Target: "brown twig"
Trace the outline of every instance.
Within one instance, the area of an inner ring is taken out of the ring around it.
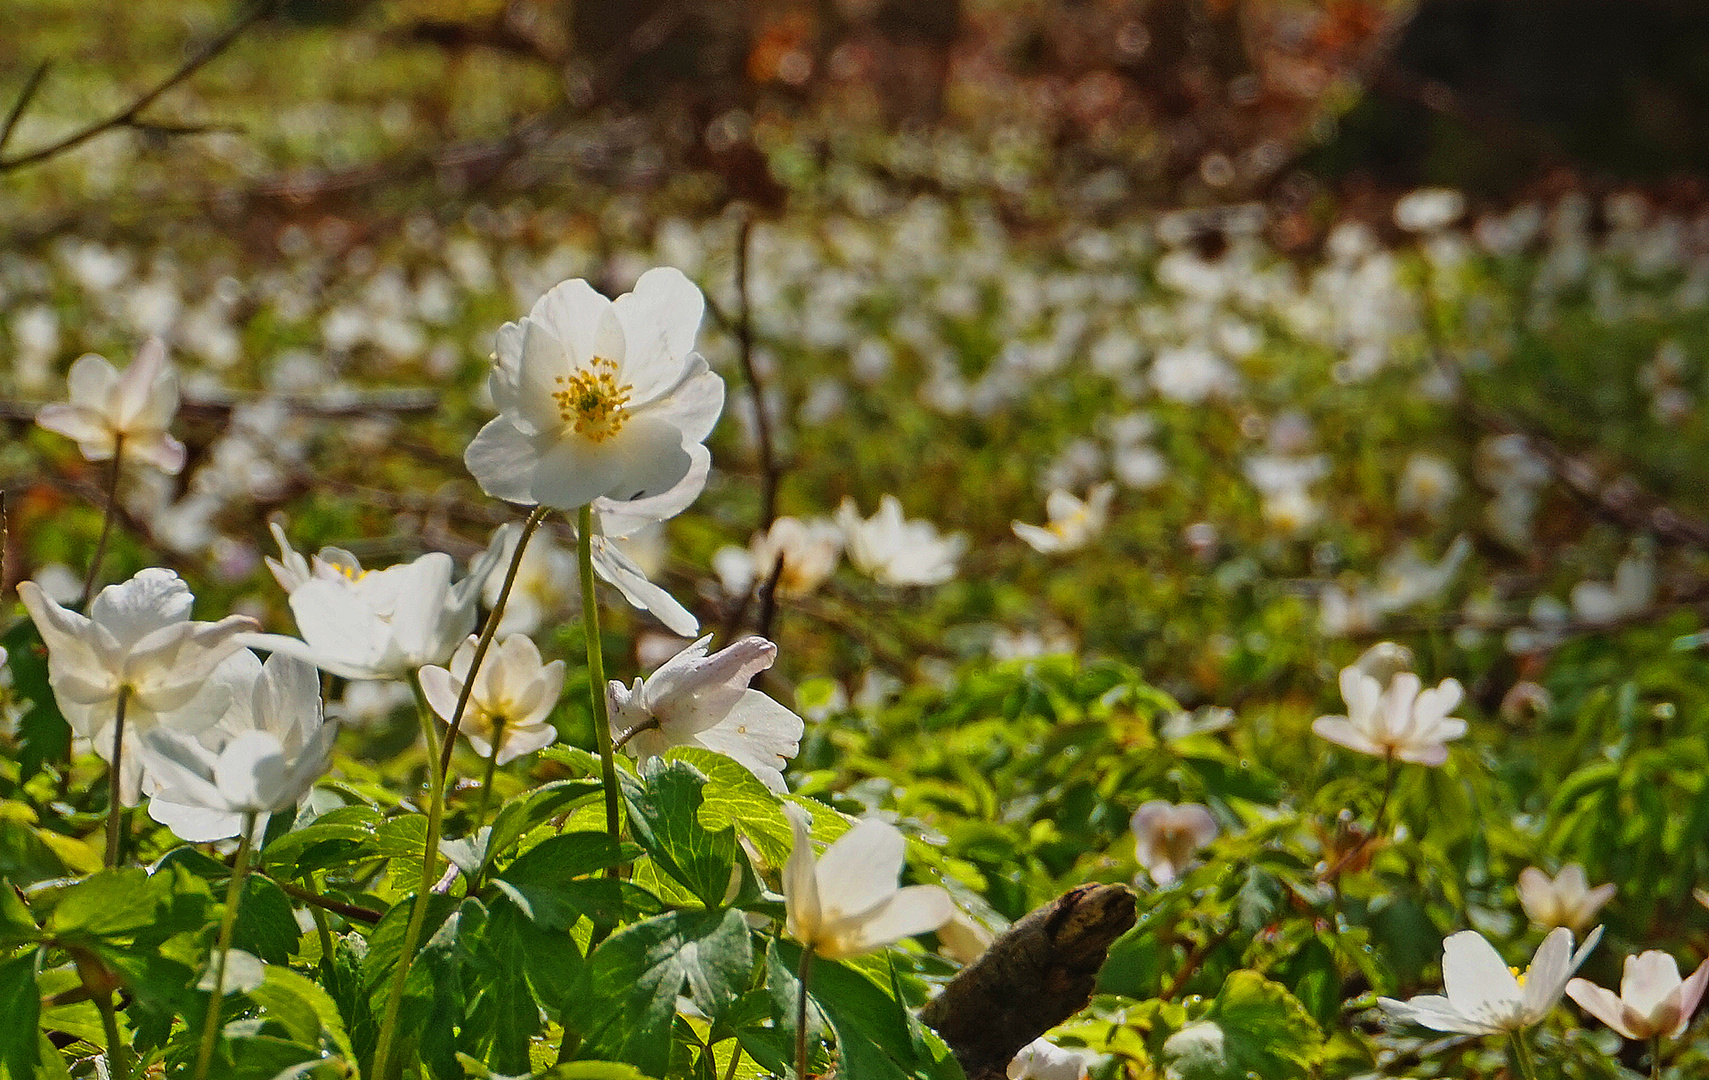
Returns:
[[[1159,996],[1159,1001],[1170,1001],[1180,994],[1189,980],[1200,968],[1210,952],[1228,940],[1235,930],[1232,924],[1206,939],[1193,949],[1186,958],[1182,966],[1170,983]]]
[[[141,113],[166,92],[184,81],[221,54],[251,26],[277,6],[280,0],[262,0],[222,33],[207,43],[167,78],[142,94],[117,113],[87,126],[43,147],[10,158],[0,158],[0,172],[10,171],[50,159],[108,131],[123,127],[145,126],[138,119]],[[19,115],[34,92],[34,86],[29,84],[13,109]],[[9,118],[5,132],[9,135],[18,118],[15,114]],[[45,65],[36,70],[45,75]],[[32,81],[39,83],[40,74]]]
[[[26,81],[0,129],[0,153],[3,153],[26,109],[42,84],[51,65],[51,60],[43,60],[37,66]]]
[[[735,273],[738,305],[734,330],[737,341],[739,363],[752,398],[755,416],[755,432],[761,466],[761,510],[757,531],[767,531],[775,519],[780,470],[775,459],[773,436],[761,382],[756,372],[753,357],[752,311],[749,280],[751,237],[754,221],[751,213],[742,217],[737,233]]]
[[[979,959],[963,970],[919,1013],[922,1021],[937,1031],[951,1048],[969,1080],[1000,1080],[1017,1051],[1085,1006],[1095,988],[1096,978],[1111,944],[1136,922],[1135,893],[1121,884],[1082,884],[1027,915],[996,940]]]
[[[275,883],[288,895],[293,898],[351,920],[370,925],[378,924],[382,916],[381,912],[332,899],[289,882],[274,879]]]

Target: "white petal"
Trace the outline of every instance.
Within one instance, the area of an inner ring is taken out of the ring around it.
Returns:
[[[1489,942],[1475,931],[1467,930],[1452,935],[1444,941],[1443,975],[1447,998],[1455,1011],[1470,1021],[1494,1030],[1514,1030],[1521,1025],[1521,989],[1515,976]]]
[[[1565,993],[1586,1011],[1626,1038],[1637,1039],[1648,1037],[1649,1031],[1639,1035],[1633,1026],[1628,1024],[1625,1009],[1621,998],[1608,990],[1581,978],[1572,978],[1565,988]]]
[[[819,896],[827,921],[834,922],[873,910],[896,890],[905,855],[905,839],[894,826],[875,818],[866,818],[859,821],[828,848],[819,861],[816,872]]]
[[[839,952],[827,951],[825,955],[833,959],[864,954],[903,938],[938,929],[954,915],[954,903],[941,887],[921,885],[896,890],[879,904],[851,922],[844,933],[838,935]]]
[[[786,929],[798,941],[808,947],[814,946],[823,920],[810,830],[811,818],[802,807],[787,802],[783,809],[792,826],[794,842],[784,869],[782,880],[786,911]]]
[[[1509,1029],[1473,1020],[1459,1013],[1446,997],[1424,994],[1405,1001],[1383,997],[1378,999],[1379,1005],[1394,1018],[1440,1031],[1473,1034],[1497,1034]]]
[[[545,323],[566,348],[568,356],[578,368],[587,365],[595,355],[595,334],[603,315],[611,306],[611,301],[597,292],[587,281],[578,278],[565,281],[549,290],[535,303],[527,320]]]
[[[466,449],[464,456],[465,465],[481,487],[490,496],[505,501],[525,505],[534,504],[533,481],[541,459],[536,440],[522,433],[505,414],[495,418],[484,425]]]
[[[147,568],[125,582],[107,586],[100,591],[90,608],[90,619],[107,629],[122,646],[128,647],[154,631],[170,624],[183,623],[190,618],[193,598],[187,585],[172,571],[160,568]]]
[[[617,298],[612,307],[623,328],[626,346],[624,381],[633,384],[636,400],[648,400],[677,376],[683,361],[693,350],[705,303],[701,292],[680,270],[660,266],[641,275],[632,291]]]

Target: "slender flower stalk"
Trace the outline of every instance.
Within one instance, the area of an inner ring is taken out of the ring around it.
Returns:
[[[460,691],[441,753],[439,769],[441,776],[448,775],[456,738],[481,666],[495,636],[530,538],[550,512],[550,507],[536,506],[524,523],[499,593],[480,636],[469,669],[469,676]],[[495,756],[500,742],[495,735],[494,744]]]
[[[477,826],[484,820],[489,803],[497,767],[503,743],[507,718],[501,714],[494,719],[491,750],[488,756],[480,791],[478,808],[475,818]]]
[[[110,471],[105,496],[104,517],[95,552],[90,564],[76,607],[81,610],[86,608],[94,593],[94,589],[109,541],[112,527],[117,514],[117,490],[120,476],[124,437],[122,431],[114,434]]]
[[[796,1080],[806,1080],[807,1046],[806,1019],[808,996],[808,987],[814,955],[812,946],[803,944],[798,977],[798,997],[796,1015]]]
[[[595,734],[601,760],[601,775],[604,792],[608,832],[614,841],[619,839],[620,825],[617,783],[598,621],[592,552],[593,510],[591,504],[580,507],[577,533],[584,634],[589,674]]]
[[[214,961],[215,967],[213,984],[196,1061],[194,1080],[205,1080],[220,1031],[219,1021],[224,993],[227,963],[244,881],[247,875],[258,813],[251,811],[245,814],[233,871],[228,888]]]
[[[112,748],[112,760],[109,772],[109,808],[106,829],[106,842],[105,865],[108,869],[117,868],[121,838],[121,825],[123,812],[122,791],[121,756],[126,708],[131,689],[125,685],[119,691],[116,704]]]
[[[426,833],[421,878],[384,1008],[374,1059],[373,1080],[388,1080],[393,1071],[391,1060],[408,970],[423,931],[434,884],[444,807],[445,774],[441,767],[434,715],[428,704],[418,674],[412,674],[410,682],[415,694],[417,709],[427,749],[429,795]]]
[[[1537,1080],[1536,1068],[1524,1038],[1523,1030],[1514,1030],[1509,1033],[1509,1039],[1517,1069],[1522,1080]]]

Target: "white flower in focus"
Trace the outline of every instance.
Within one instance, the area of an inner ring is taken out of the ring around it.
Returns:
[[[654,615],[673,633],[686,638],[698,632],[699,625],[695,616],[665,590],[651,581],[643,568],[611,539],[600,531],[601,517],[596,514],[595,523],[596,530],[590,541],[593,570],[598,577],[615,587],[631,606]]]
[[[1220,830],[1208,808],[1198,803],[1172,804],[1162,800],[1151,800],[1142,804],[1133,814],[1130,825],[1135,838],[1135,856],[1155,883],[1163,887],[1174,881],[1191,861],[1194,854],[1217,836]]]
[[[483,758],[492,755],[495,732],[500,742],[497,763],[502,764],[553,743],[558,732],[547,720],[559,697],[565,677],[565,663],[561,659],[543,664],[536,643],[520,632],[507,637],[495,648],[490,648],[473,686],[459,730]],[[419,671],[423,691],[432,710],[449,725],[468,676],[478,639],[472,635],[459,646],[448,668],[430,665]]]
[[[1041,1037],[1028,1044],[1017,1053],[1006,1069],[1006,1076],[1011,1080],[1084,1080],[1088,1075],[1088,1066],[1085,1056],[1078,1052],[1062,1048]]]
[[[1344,716],[1323,716],[1314,721],[1311,730],[1323,738],[1357,752],[1437,767],[1448,759],[1445,743],[1466,734],[1466,721],[1447,715],[1459,704],[1463,691],[1458,681],[1449,677],[1432,689],[1421,689],[1421,679],[1409,670],[1394,674],[1386,685],[1356,665],[1341,670],[1340,685],[1349,713]]]
[[[631,688],[613,680],[607,688],[613,738],[632,733],[625,747],[642,762],[675,746],[698,746],[726,755],[749,769],[773,791],[786,791],[781,770],[798,752],[804,723],[800,717],[762,692],[747,687],[753,677],[773,664],[778,648],[771,642],[756,636],[745,637],[708,657],[709,634],[675,655],[646,679],[637,678]]]
[[[196,737],[158,727],[142,736],[142,755],[154,784],[148,808],[150,816],[185,841],[199,843],[239,836],[245,814],[257,813],[256,831],[259,836],[272,812],[293,809],[329,767],[339,724],[323,720],[318,673],[311,664],[276,653],[264,665],[244,649],[222,667],[235,686],[231,706],[218,724]]]
[[[699,290],[678,270],[658,267],[643,274],[632,292],[608,301],[581,278],[563,282],[541,297],[527,317],[499,328],[489,388],[500,415],[484,426],[465,452],[466,465],[488,495],[511,502],[574,509],[603,498],[622,504],[670,496],[680,485],[702,483],[709,456],[703,445],[723,406],[724,385],[692,347],[705,306]]]
[[[1521,906],[1531,921],[1544,928],[1565,927],[1577,933],[1594,921],[1597,913],[1616,893],[1616,886],[1609,882],[1590,890],[1583,867],[1575,862],[1563,867],[1556,877],[1552,878],[1536,867],[1527,867],[1519,874],[1517,888]]]
[[[145,461],[168,474],[178,474],[185,462],[185,446],[166,432],[179,404],[177,375],[167,360],[165,345],[158,337],[148,339],[131,365],[121,372],[100,355],[87,354],[75,361],[68,375],[70,403],[45,405],[36,415],[38,425],[76,440],[85,458],[92,461],[110,460],[121,435],[126,459]]]
[[[579,574],[574,553],[560,546],[548,530],[540,529],[532,535],[522,558],[496,632],[501,636],[517,633],[531,634],[537,631],[547,617],[568,606],[579,594]],[[498,527],[491,542],[501,552],[482,588],[483,601],[488,608],[496,607],[521,529],[521,525],[511,522]]]
[[[1035,550],[1045,554],[1078,550],[1084,547],[1103,532],[1108,522],[1109,508],[1114,491],[1112,483],[1101,483],[1090,488],[1084,501],[1063,489],[1053,490],[1047,498],[1048,525],[1042,527],[1018,521],[1012,523],[1013,533]]]
[[[217,723],[230,701],[230,688],[210,679],[217,667],[240,648],[240,636],[256,625],[249,617],[233,615],[213,624],[189,620],[193,598],[187,586],[170,570],[149,567],[125,582],[104,587],[91,605],[89,617],[65,609],[31,580],[19,583],[18,593],[48,649],[49,681],[62,714],[76,735],[91,740],[96,753],[111,764],[117,702],[122,691],[126,694],[120,800],[133,807],[139,801],[143,782],[142,764],[135,750],[144,734],[161,724],[191,734]]]
[[[955,907],[948,893],[939,886],[919,885],[901,888],[896,885],[904,862],[906,840],[896,827],[873,817],[860,820],[816,859],[813,853],[808,815],[801,807],[791,804],[784,806],[794,831],[794,844],[783,873],[787,933],[817,956],[837,961],[871,952],[903,938],[937,929],[951,918]]]
[[[942,584],[955,576],[957,561],[967,548],[968,538],[960,533],[942,537],[932,523],[919,520],[905,520],[900,502],[888,493],[881,500],[878,512],[870,519],[862,519],[853,499],[845,499],[837,511],[836,520],[843,531],[850,561],[858,569],[882,584],[901,586]]]
[[[274,634],[246,634],[241,644],[298,657],[334,674],[353,679],[400,679],[423,665],[447,662],[457,645],[474,629],[481,586],[501,553],[491,545],[472,563],[469,574],[453,586],[451,558],[442,552],[429,552],[410,562],[378,570],[364,570],[354,556],[340,548],[325,548],[310,562],[290,547],[281,528],[272,526],[281,549],[281,560],[265,560],[286,592],[303,639]]]
[[[1451,935],[1444,942],[1443,976],[1446,996],[1422,995],[1405,1002],[1382,996],[1378,1004],[1394,1018],[1436,1030],[1477,1035],[1507,1034],[1538,1023],[1556,1006],[1568,982],[1602,935],[1598,926],[1575,953],[1572,949],[1573,934],[1563,927],[1552,931],[1539,947],[1528,969],[1521,975],[1508,967],[1494,948],[1479,932],[1468,930]]]
[[[843,534],[834,522],[824,518],[804,520],[786,516],[777,518],[768,530],[756,533],[746,549],[728,545],[714,554],[713,566],[727,595],[742,597],[768,581],[781,558],[782,566],[775,592],[781,597],[796,597],[810,594],[834,573],[842,552]]]
[[[1619,995],[1583,978],[1573,978],[1566,986],[1566,994],[1587,1011],[1627,1039],[1644,1040],[1656,1037],[1678,1038],[1687,1028],[1702,998],[1709,979],[1709,959],[1705,961],[1689,976],[1682,981],[1674,958],[1665,952],[1649,950],[1625,960]]]

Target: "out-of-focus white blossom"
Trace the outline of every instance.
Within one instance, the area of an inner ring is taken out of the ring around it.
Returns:
[[[122,438],[125,458],[146,462],[169,474],[177,474],[185,464],[186,448],[166,431],[179,407],[177,374],[167,359],[165,343],[156,337],[148,340],[130,365],[121,372],[101,356],[89,353],[75,361],[68,376],[70,402],[43,406],[36,416],[38,425],[76,440],[85,458],[92,461],[110,460]]]
[[[1616,886],[1611,882],[1589,889],[1583,867],[1577,863],[1569,863],[1553,878],[1537,867],[1527,867],[1518,875],[1517,890],[1522,908],[1531,921],[1545,928],[1564,927],[1578,933],[1595,921],[1597,913],[1616,894]]]
[[[1059,1047],[1042,1036],[1021,1049],[1006,1067],[1007,1080],[1085,1080],[1088,1075],[1088,1063],[1083,1053]]]
[[[1419,676],[1409,671],[1398,671],[1385,683],[1356,665],[1341,670],[1340,687],[1349,711],[1346,716],[1322,716],[1311,727],[1320,737],[1361,753],[1437,767],[1447,761],[1446,743],[1466,734],[1466,721],[1448,715],[1461,701],[1462,689],[1457,680],[1446,678],[1435,688],[1423,690]]]
[[[1114,491],[1112,483],[1102,483],[1092,487],[1083,500],[1062,489],[1053,490],[1047,499],[1048,524],[1042,527],[1019,521],[1012,522],[1013,532],[1036,551],[1047,554],[1074,551],[1084,547],[1103,532],[1108,523],[1109,507]]]
[[[560,546],[550,531],[542,529],[532,535],[524,552],[496,632],[503,637],[515,633],[532,634],[538,631],[548,617],[567,607],[579,594],[579,574],[574,553]],[[490,608],[496,605],[521,531],[521,525],[511,522],[498,527],[491,543],[501,552],[482,588],[483,602]]]
[[[1459,219],[1465,210],[1465,197],[1459,192],[1451,189],[1426,188],[1413,191],[1397,201],[1394,208],[1394,220],[1399,227],[1409,232],[1426,233],[1442,229]]]
[[[942,584],[955,576],[957,562],[968,546],[968,538],[961,534],[941,535],[932,523],[920,520],[905,520],[900,501],[888,494],[881,499],[878,511],[871,519],[862,519],[853,499],[845,499],[835,517],[843,532],[850,561],[859,570],[883,584],[903,586]]]
[[[781,569],[778,573],[776,591],[779,597],[797,597],[809,594],[831,577],[839,562],[844,540],[843,531],[828,518],[800,519],[785,516],[776,519],[768,530],[755,534],[746,549],[730,546],[720,548],[713,556],[713,567],[726,594],[740,598],[769,580],[781,559]]]
[[[1150,800],[1140,805],[1129,823],[1135,838],[1137,859],[1155,883],[1161,886],[1170,884],[1183,872],[1197,851],[1215,839],[1220,829],[1207,807],[1196,803],[1172,804],[1162,800]]]

